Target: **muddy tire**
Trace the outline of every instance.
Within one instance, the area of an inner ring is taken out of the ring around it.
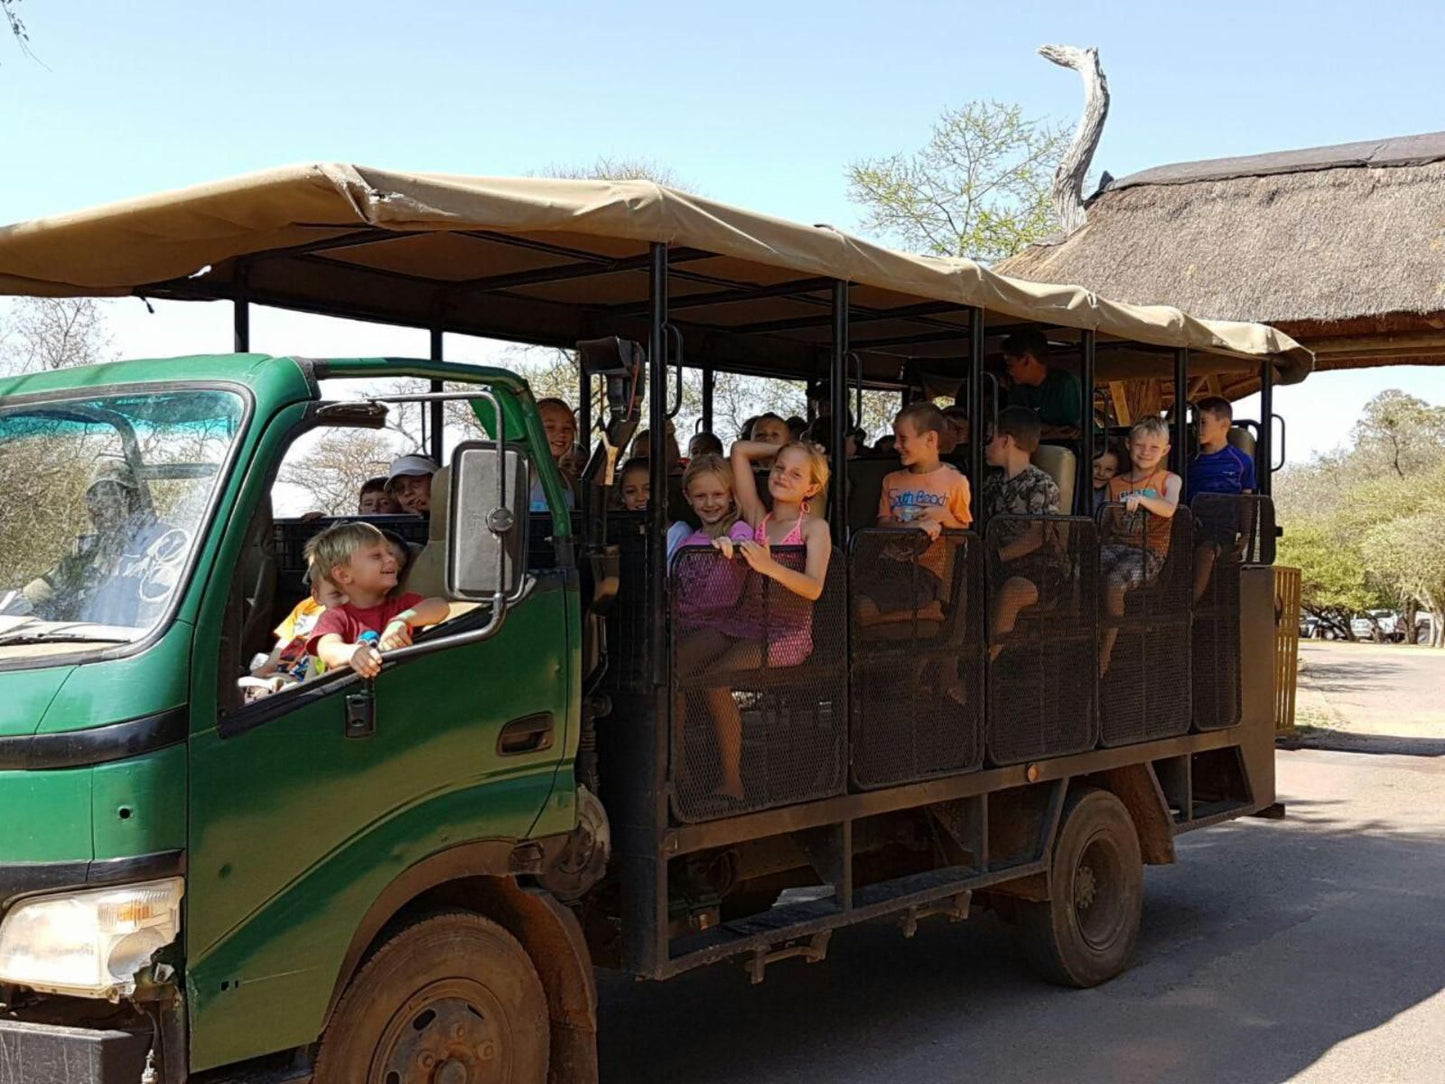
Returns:
[[[1105,790],[1087,789],[1068,798],[1052,856],[1051,899],[1020,905],[1018,930],[1020,945],[1031,966],[1047,981],[1080,989],[1097,985],[1123,972],[1130,963],[1142,919],[1143,871],[1137,832],[1127,809],[1117,797]]]
[[[528,955],[515,938],[494,922],[472,913],[456,912],[427,917],[401,930],[382,946],[352,978],[321,1041],[314,1084],[546,1084],[549,1061],[549,1020],[543,987]]]

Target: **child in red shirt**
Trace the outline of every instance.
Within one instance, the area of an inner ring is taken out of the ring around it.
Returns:
[[[382,532],[365,522],[351,522],[334,525],[313,538],[310,547],[314,565],[346,595],[347,602],[324,612],[311,634],[306,649],[331,668],[349,667],[365,678],[375,677],[382,668],[381,652],[411,644],[411,628],[441,623],[451,612],[446,600],[406,593],[394,599],[388,596],[398,583],[398,559]],[[380,637],[373,643],[361,639],[368,630]]]

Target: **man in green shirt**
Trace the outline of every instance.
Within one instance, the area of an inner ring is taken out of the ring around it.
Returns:
[[[1002,349],[1010,385],[1007,394],[1007,405],[1026,407],[1036,412],[1042,424],[1044,437],[1077,437],[1082,417],[1082,394],[1079,380],[1072,372],[1047,365],[1049,349],[1046,337],[1040,332],[1031,330],[1014,334],[1005,339]]]

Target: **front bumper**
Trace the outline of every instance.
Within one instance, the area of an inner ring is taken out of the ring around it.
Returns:
[[[150,1034],[115,1030],[101,1030],[0,1020],[0,1084],[138,1084],[152,1039]]]

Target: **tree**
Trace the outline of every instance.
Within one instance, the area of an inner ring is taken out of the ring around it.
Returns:
[[[696,193],[696,188],[683,179],[670,167],[647,158],[609,155],[600,155],[591,166],[561,165],[550,166],[541,172],[543,176],[566,179],[615,180],[649,180],[661,186],[684,192]]]
[[[102,303],[92,298],[20,298],[11,303],[9,318],[0,324],[0,374],[10,375],[59,369],[113,360],[112,341],[106,326]]]
[[[1363,532],[1361,550],[1365,565],[1377,576],[1390,585],[1403,603],[1417,602],[1436,616],[1433,628],[1434,646],[1441,646],[1440,606],[1445,603],[1445,463],[1423,476],[1391,486],[1392,514],[1379,520]]]
[[[1328,525],[1310,523],[1290,527],[1279,541],[1277,559],[1280,564],[1300,567],[1301,573],[1301,605],[1304,610],[1345,638],[1354,639],[1349,623],[1353,615],[1380,605],[1382,600],[1379,592],[1371,587],[1358,544],[1352,545]]]
[[[0,12],[4,17],[11,33],[23,53],[30,55],[28,31],[24,22],[21,18],[18,10],[21,0],[0,0]]]
[[[935,123],[929,140],[920,150],[855,161],[847,168],[848,198],[866,209],[862,227],[899,240],[906,248],[939,256],[966,257],[988,263],[1002,259],[1055,232],[1059,221],[1050,199],[1051,179],[1066,146],[1066,130],[1050,122],[1025,118],[1019,105],[990,101],[971,101],[956,109],[946,109]]]
[[[1445,506],[1445,409],[1391,388],[1364,405],[1348,446],[1282,473],[1276,480],[1275,501],[1287,530],[1280,548],[1280,561],[1302,568],[1305,608],[1342,631],[1353,614],[1397,605],[1411,619],[1419,607],[1437,613],[1445,601],[1445,514],[1439,510]]]
[[[288,456],[278,476],[280,483],[300,487],[310,495],[312,507],[331,515],[349,515],[355,513],[361,485],[370,478],[385,475],[396,450],[385,434],[373,430],[340,428],[320,430],[313,444],[303,455],[294,461]]]
[[[1445,407],[1435,407],[1398,389],[1390,389],[1380,393],[1366,404],[1353,430],[1354,446],[1352,457],[1368,477],[1389,472],[1402,479],[1445,460]]]

